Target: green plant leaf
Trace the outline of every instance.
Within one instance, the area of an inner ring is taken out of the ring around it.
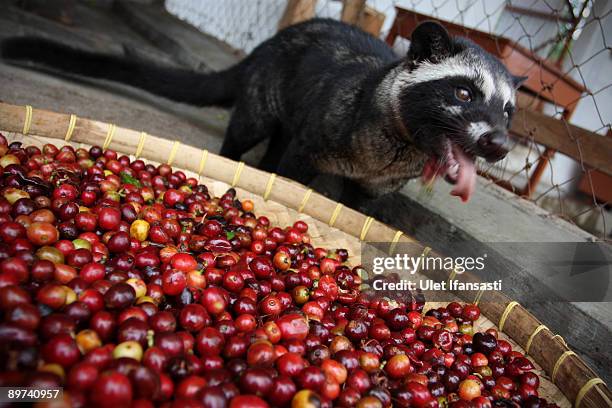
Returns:
[[[120,173],[122,182],[126,184],[130,184],[134,185],[138,187],[141,187],[141,184],[139,180],[131,176],[127,173],[126,172],[122,172]]]

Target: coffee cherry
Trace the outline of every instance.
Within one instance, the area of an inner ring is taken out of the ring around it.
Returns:
[[[77,363],[81,355],[81,354],[74,339],[69,334],[60,334],[49,340],[42,348],[42,356],[47,363],[55,363],[65,367],[69,367]]]
[[[481,391],[480,384],[475,380],[470,379],[466,379],[459,384],[459,388],[458,393],[460,398],[466,401],[471,401],[475,398],[479,397],[481,395]]]
[[[512,404],[533,407],[554,406],[538,396],[539,379],[530,360],[516,350],[493,329],[475,334],[474,323],[480,316],[478,305],[453,303],[424,312],[425,300],[418,294],[398,294],[389,299],[361,288],[369,276],[362,266],[349,266],[350,254],[346,249],[314,247],[304,220],[285,227],[272,225],[269,218],[253,214],[256,205],[232,188],[219,197],[185,173],[166,164],[155,166],[109,149],[22,145],[0,136],[0,170],[4,171],[0,203],[0,340],[8,371],[1,375],[0,382],[42,388],[65,386],[65,404],[77,406],[143,407],[266,407],[271,406],[318,407],[483,407]]]
[[[347,378],[348,373],[346,367],[338,362],[334,360],[330,359],[324,359],[320,366],[326,377],[332,379],[339,384],[344,384]]]
[[[172,257],[170,263],[173,268],[183,272],[188,272],[197,268],[197,263],[195,259],[191,255],[184,253],[178,253]]]
[[[282,271],[286,271],[287,270],[291,267],[291,261],[290,257],[287,253],[283,252],[277,252],[274,257],[273,260],[274,266],[278,269]]]
[[[102,342],[97,332],[90,329],[86,329],[81,331],[76,335],[75,340],[79,349],[81,353],[86,354],[91,351],[97,348],[102,346]]]
[[[305,368],[307,364],[305,360],[298,354],[289,352],[279,357],[275,362],[278,372],[282,375],[290,377],[295,377]]]
[[[37,245],[50,245],[56,242],[59,238],[59,233],[55,226],[48,222],[33,222],[27,229],[27,238],[33,243]]]
[[[249,268],[254,274],[256,278],[261,279],[269,278],[272,274],[273,270],[273,266],[271,261],[267,258],[259,256],[253,259],[249,264]]]
[[[315,391],[319,391],[323,385],[325,381],[325,376],[323,371],[319,367],[311,366],[303,369],[297,377],[297,383],[299,387]]]
[[[274,322],[278,325],[281,334],[281,338],[286,341],[293,340],[304,340],[308,334],[309,329],[309,325],[304,317],[298,314],[293,313],[291,314],[287,314],[282,316]]]
[[[95,383],[97,379],[99,374],[99,370],[94,364],[86,362],[82,362],[73,366],[70,370],[68,374],[66,382],[69,387],[73,389],[86,390],[92,387]]]
[[[476,333],[473,337],[472,343],[475,350],[486,355],[488,355],[496,349],[497,345],[497,340],[493,335],[485,333]]]
[[[133,359],[137,361],[141,361],[143,354],[143,350],[141,345],[136,341],[126,341],[117,345],[113,351],[113,358],[117,359],[122,358],[129,358]]]
[[[221,313],[226,309],[227,305],[227,301],[225,296],[221,289],[215,287],[211,287],[205,289],[202,294],[201,301],[202,304],[211,315],[217,315]]]
[[[121,220],[121,214],[120,210],[114,207],[104,207],[98,211],[98,226],[103,229],[111,231],[117,229]]]
[[[210,322],[210,318],[206,310],[202,305],[196,304],[189,304],[184,307],[181,311],[179,317],[180,325],[186,330],[194,332],[201,330],[206,324]]]
[[[401,378],[405,376],[410,372],[411,368],[410,359],[406,355],[402,354],[398,354],[390,358],[384,368],[386,373],[393,378]]]
[[[472,321],[476,321],[480,316],[480,310],[478,306],[473,304],[469,304],[464,306],[462,314],[462,317],[467,320]]]
[[[223,349],[224,344],[225,340],[223,336],[218,329],[211,327],[206,327],[199,332],[196,338],[196,343],[195,341],[196,348],[199,354],[203,356],[215,356],[220,354]]]
[[[250,346],[247,352],[247,362],[249,366],[254,367],[268,367],[272,365],[274,361],[275,357],[274,348],[270,342],[264,341],[258,341]]]
[[[114,285],[108,289],[104,296],[105,306],[110,309],[122,309],[127,307],[133,303],[136,297],[135,291],[133,287],[126,283],[121,282]]]
[[[248,368],[242,375],[239,380],[240,389],[246,394],[251,394],[259,396],[266,396],[270,391],[272,389],[273,381],[269,374],[265,370],[257,368]]]
[[[349,370],[350,373],[347,379],[346,385],[357,390],[362,394],[366,393],[370,389],[372,385],[371,379],[365,371],[358,368],[354,370]]]
[[[230,402],[229,408],[269,408],[269,405],[262,399],[257,396],[253,395],[240,395],[233,398]]]
[[[412,403],[417,407],[423,407],[427,405],[433,398],[427,386],[420,383],[411,381],[406,384],[406,390],[412,394]]]
[[[92,401],[101,407],[107,407],[111,408],[118,407],[126,407],[130,405],[133,397],[133,393],[132,386],[127,376],[118,372],[109,372],[100,375],[93,387],[91,397]]]
[[[361,368],[368,373],[372,373],[377,371],[380,367],[380,361],[379,357],[375,354],[370,352],[363,352],[359,358],[359,363]]]

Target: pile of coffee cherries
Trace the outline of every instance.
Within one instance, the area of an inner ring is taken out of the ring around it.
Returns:
[[[233,188],[220,197],[213,197],[204,185],[167,165],[154,166],[95,146],[89,149],[26,146],[0,138],[0,385],[45,388],[64,387],[63,397],[54,406],[93,407],[298,407],[489,407],[498,406],[555,407],[538,396],[539,379],[530,361],[492,330],[473,334],[473,323],[481,316],[477,306],[454,303],[422,313],[424,303],[405,293],[383,298],[363,287],[367,275],[361,267],[347,267],[347,250],[315,248],[311,243],[306,222],[299,221],[284,229],[270,225],[269,218],[254,215],[253,201],[239,201]]]

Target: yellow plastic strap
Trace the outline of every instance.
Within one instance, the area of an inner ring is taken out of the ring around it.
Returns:
[[[204,170],[206,163],[208,155],[208,150],[204,149],[202,153],[202,155],[199,166],[198,171],[198,175],[201,176]]]
[[[269,178],[267,183],[265,191],[263,197],[264,201],[267,201],[272,190],[273,185],[276,177],[276,173],[272,173]]]
[[[33,115],[32,112],[32,106],[30,105],[26,105],[25,108],[26,109],[24,123],[22,134],[27,135],[30,129]]]
[[[144,147],[145,142],[147,137],[147,133],[143,131],[140,134],[139,142],[135,153],[135,157],[138,158],[139,158],[141,154]]]
[[[567,347],[567,343],[563,337],[561,335],[557,334],[553,336],[552,339],[559,338],[562,344],[566,347]]]
[[[550,331],[546,325],[542,324],[540,324],[534,331],[530,336],[526,344],[525,349],[525,354],[528,354],[532,343],[537,334],[543,330],[548,330]]]
[[[180,143],[179,141],[175,141],[169,155],[167,162],[168,165],[172,165],[173,162],[176,156]]]
[[[478,305],[483,295],[484,291],[483,289],[480,289],[476,295],[476,296],[473,302],[476,305]]]
[[[241,174],[245,164],[243,163],[245,162],[239,162],[237,165],[236,169],[231,185],[233,187],[235,187],[240,179]]]
[[[65,137],[65,142],[69,142],[72,136],[75,126],[77,118],[76,114],[71,114],[69,123],[67,131]]]
[[[551,375],[551,381],[556,384],[556,376],[560,367],[567,357],[574,355],[575,357],[576,353],[570,350],[568,350],[563,353],[558,359],[554,365]]]
[[[304,195],[304,196],[298,209],[299,214],[300,213],[302,212],[310,197],[312,193],[312,189],[308,189]]]
[[[368,232],[374,219],[373,217],[367,216],[361,230],[360,236],[360,240],[363,241],[365,240]]]
[[[337,218],[341,211],[343,207],[344,206],[340,203],[338,203],[335,208],[332,214],[328,223],[328,225],[332,228],[335,223]]]
[[[518,305],[519,303],[515,301],[511,301],[507,306],[502,315],[499,322],[498,327],[500,332],[502,332],[507,318],[514,307]]]
[[[453,268],[453,269],[449,275],[448,281],[450,282],[451,281],[456,278],[457,272],[456,268]]]
[[[399,230],[395,233],[393,240],[392,238],[392,241],[389,250],[389,255],[393,254],[401,236],[403,235],[403,232]]]
[[[584,384],[581,388],[577,395],[575,400],[574,407],[579,408],[583,398],[593,387],[600,384],[605,385],[605,382],[601,378],[597,377],[591,379]],[[608,399],[608,405],[612,407],[612,404]],[[607,399],[605,396],[604,394],[604,398]]]
[[[103,150],[106,150],[110,145],[116,129],[116,125],[110,123],[107,133],[103,146]]]

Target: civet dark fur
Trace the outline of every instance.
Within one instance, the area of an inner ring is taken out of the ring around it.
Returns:
[[[387,44],[353,26],[327,19],[315,19],[285,29],[260,45],[240,63],[224,71],[208,74],[155,66],[150,63],[81,51],[39,38],[12,38],[2,44],[2,56],[7,59],[32,61],[72,73],[122,82],[174,100],[200,106],[210,105],[233,106],[231,118],[220,154],[235,160],[265,138],[273,139],[260,167],[308,184],[318,173],[338,175],[351,181],[352,186],[369,196],[377,196],[398,190],[406,181],[420,175],[428,158],[437,158],[441,164],[446,160],[449,143],[457,144],[466,154],[482,156],[493,162],[506,154],[504,144],[509,118],[514,108],[515,90],[518,82],[499,61],[468,40],[450,37],[443,27],[433,22],[422,23],[414,32],[408,54],[399,59]],[[468,89],[471,101],[464,101],[457,98],[457,88]]]

